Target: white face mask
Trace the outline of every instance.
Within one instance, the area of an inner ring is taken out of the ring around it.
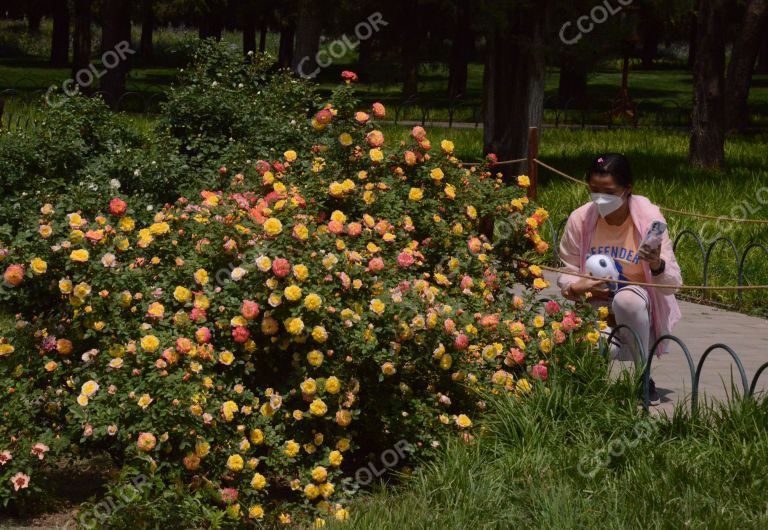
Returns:
[[[612,194],[598,193],[591,193],[592,200],[597,206],[600,215],[604,218],[619,209],[624,204],[624,192],[620,197]]]

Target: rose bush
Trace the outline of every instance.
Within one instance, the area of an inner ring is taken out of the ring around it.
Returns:
[[[15,331],[0,339],[0,383],[4,394],[0,432],[0,498],[19,504],[41,485],[35,478],[49,451],[52,455],[110,453],[119,465],[130,465],[198,496],[230,526],[267,522],[286,523],[305,517],[345,519],[354,470],[367,457],[406,439],[413,450],[428,455],[445,433],[455,432],[471,441],[487,392],[507,392],[522,399],[558,369],[559,350],[591,352],[599,334],[588,319],[551,301],[543,307],[536,303],[536,290],[547,286],[538,267],[509,259],[509,255],[536,255],[548,250],[537,230],[548,214],[525,198],[526,177],[508,186],[489,166],[467,169],[453,156],[453,144],[445,139],[433,146],[424,128],[414,127],[409,142],[389,142],[375,124],[387,111],[380,103],[358,112],[349,81],[309,121],[313,145],[233,170],[220,168],[230,185],[167,205],[145,224],[136,220],[147,211],[126,197],[104,198],[102,214],[90,217],[46,203],[34,225],[3,245],[4,301],[18,314]],[[496,219],[497,247],[481,231],[481,219]],[[531,288],[525,296],[513,295],[508,288],[519,282]]]

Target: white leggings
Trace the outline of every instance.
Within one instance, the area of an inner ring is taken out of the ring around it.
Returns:
[[[626,286],[617,291],[613,298],[610,309],[615,318],[617,326],[624,325],[634,330],[637,335],[637,341],[631,331],[624,328],[618,331],[611,347],[612,358],[624,361],[641,361],[645,364],[654,335],[651,322],[649,293],[641,286]],[[637,344],[638,340],[643,353],[637,352]]]

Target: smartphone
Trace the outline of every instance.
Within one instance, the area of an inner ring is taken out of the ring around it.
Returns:
[[[655,220],[651,224],[640,245],[640,248],[655,249],[661,246],[663,235],[667,229],[667,224],[661,221]]]

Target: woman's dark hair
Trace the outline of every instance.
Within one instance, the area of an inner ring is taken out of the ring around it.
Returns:
[[[613,153],[609,153],[601,156],[595,159],[590,166],[587,173],[587,181],[594,174],[609,174],[613,176],[617,184],[625,188],[630,187],[633,183],[633,177],[628,159],[624,155]]]

